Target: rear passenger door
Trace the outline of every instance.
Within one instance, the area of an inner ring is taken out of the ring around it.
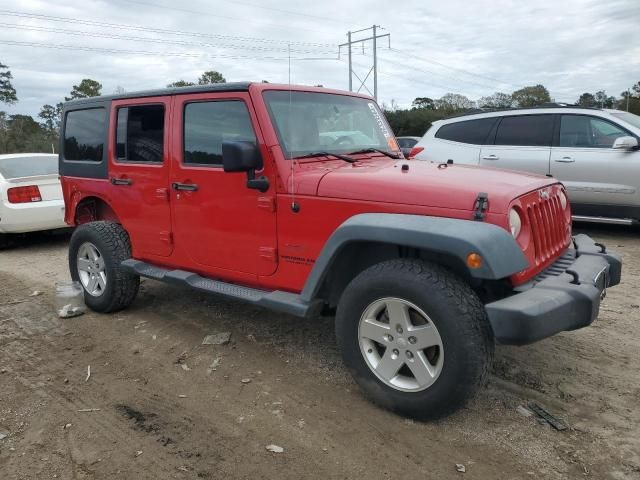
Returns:
[[[480,165],[491,167],[529,172],[548,176],[550,169],[550,157],[554,123],[554,115],[550,114],[509,116],[501,117],[492,135],[494,144],[483,146],[480,156]]]
[[[132,238],[135,258],[149,258],[153,256],[168,257],[173,250],[168,186],[169,178],[168,144],[169,136],[166,126],[171,103],[168,97],[119,100],[112,102],[110,134],[109,167],[109,177],[112,203],[120,216],[121,222]]]

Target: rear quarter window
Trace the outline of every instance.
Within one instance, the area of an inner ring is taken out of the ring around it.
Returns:
[[[435,134],[435,138],[463,143],[481,145],[485,143],[489,134],[496,122],[498,118],[488,118],[484,119],[468,120],[442,125]]]
[[[101,162],[103,158],[106,126],[106,110],[103,108],[93,108],[84,110],[75,110],[67,113],[64,131],[64,159],[68,161]]]

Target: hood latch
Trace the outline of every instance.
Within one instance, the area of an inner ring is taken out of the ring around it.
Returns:
[[[485,217],[485,213],[488,208],[488,194],[484,192],[480,192],[477,197],[475,202],[474,209],[475,211],[474,216],[474,220],[478,221],[482,221]]]

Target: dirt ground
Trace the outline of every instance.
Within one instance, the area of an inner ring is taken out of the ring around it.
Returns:
[[[596,324],[577,332],[565,333],[527,347],[497,347],[495,367],[488,385],[464,411],[437,423],[415,423],[374,407],[363,398],[342,365],[334,341],[332,319],[303,320],[147,280],[132,308],[111,316],[92,313],[63,321],[54,314],[54,284],[68,279],[66,250],[68,237],[32,236],[15,248],[0,253],[0,433],[9,434],[0,441],[0,479],[216,479],[220,478],[317,479],[495,479],[564,478],[625,479],[640,477],[640,231],[626,228],[588,227],[587,232],[624,256],[623,284],[609,291]],[[517,407],[534,400],[567,422],[571,428],[561,432],[517,412]],[[222,346],[201,345],[205,334],[232,332],[232,343]],[[285,448],[283,453],[271,453],[264,448],[271,443]],[[466,473],[457,473],[455,464],[465,464]],[[43,292],[41,296],[29,297],[35,289]]]

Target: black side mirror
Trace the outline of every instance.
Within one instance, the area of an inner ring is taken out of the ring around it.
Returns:
[[[262,168],[263,164],[259,149],[255,143],[243,141],[222,142],[222,158],[223,168],[225,172],[247,172]]]
[[[255,170],[263,168],[263,161],[259,150],[256,144],[252,142],[240,141],[234,142],[223,142],[222,147],[222,158],[223,168],[225,172],[247,172],[247,188],[256,189],[263,193],[267,191],[269,187],[269,180],[263,176],[255,179]]]

